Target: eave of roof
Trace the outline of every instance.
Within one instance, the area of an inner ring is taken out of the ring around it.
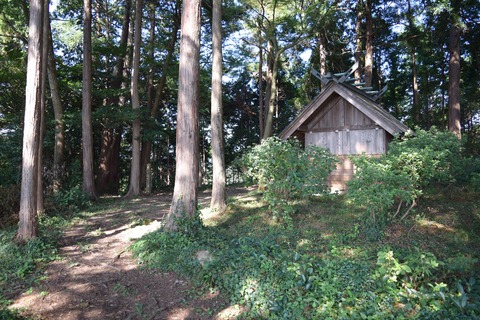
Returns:
[[[339,83],[332,80],[328,82],[322,92],[313,99],[300,113],[279,135],[280,138],[285,139],[289,138],[303,123],[307,121],[318,108],[334,93],[336,93],[346,100],[392,135],[396,136],[410,131],[410,129],[397,119],[385,110],[368,96],[366,93],[351,85],[343,83]]]

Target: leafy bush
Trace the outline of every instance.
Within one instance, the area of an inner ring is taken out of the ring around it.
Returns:
[[[22,150],[22,130],[5,130],[5,132],[0,133],[0,186],[7,187],[18,184],[20,180],[21,176]]]
[[[293,140],[284,141],[276,137],[264,139],[261,144],[254,147],[242,158],[243,165],[246,170],[245,174],[260,185],[265,188],[264,199],[269,205],[275,216],[288,220],[290,216],[294,211],[291,200],[306,198],[314,194],[326,193],[327,189],[326,178],[335,166],[336,158],[328,150],[313,146],[308,146],[303,150],[298,140]]]
[[[472,174],[470,182],[470,184],[475,192],[480,192],[480,172],[478,173],[476,173]]]
[[[455,183],[471,183],[474,187],[476,175],[475,171],[480,170],[479,160],[470,158],[462,157],[462,142],[450,132],[442,132],[433,127],[430,131],[418,130],[416,136],[393,141],[387,154],[379,158],[361,156],[351,158],[356,167],[356,173],[354,179],[348,183],[348,194],[353,203],[366,208],[366,223],[368,228],[378,228],[396,218],[404,219],[416,204],[418,199],[427,187],[434,186],[448,186]]]
[[[366,213],[365,223],[373,228],[380,227],[400,215],[400,219],[404,217],[408,214],[409,210],[414,204],[421,191],[415,184],[408,172],[408,166],[399,166],[396,162],[386,158],[373,158],[365,156],[360,156],[352,159],[357,171],[353,180],[348,183],[348,196],[354,203],[364,206]],[[415,157],[409,157],[412,164],[415,160]],[[402,207],[408,208],[400,214]],[[394,205],[397,205],[397,209],[393,210]],[[406,159],[402,159],[406,163]]]
[[[428,131],[417,129],[416,136],[395,140],[390,144],[387,156],[391,161],[396,161],[399,168],[405,165],[404,169],[419,188],[424,188],[433,183],[446,185],[457,181],[458,177],[463,173],[468,166],[472,166],[472,159],[463,157],[463,148],[462,141],[457,138],[453,133],[446,131],[441,131],[434,127]]]
[[[15,310],[10,310],[6,308],[2,308],[0,305],[0,319],[5,320],[23,320],[27,319],[25,318],[19,314],[19,311]]]
[[[81,210],[86,208],[91,205],[91,201],[89,199],[84,193],[81,186],[75,186],[70,189],[64,188],[52,196],[53,204],[51,209],[58,212],[69,212]]]
[[[0,193],[2,196],[2,200],[0,203],[0,227],[5,227],[13,224],[18,221],[18,216],[20,201],[20,190],[19,186],[15,185],[3,186],[0,185]]]

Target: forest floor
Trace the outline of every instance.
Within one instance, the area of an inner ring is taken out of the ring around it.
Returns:
[[[234,319],[242,310],[237,306],[230,306],[227,300],[220,293],[194,287],[188,280],[172,272],[164,272],[142,268],[131,254],[128,248],[132,241],[147,233],[158,229],[168,211],[172,196],[171,192],[127,200],[112,199],[112,209],[101,211],[86,217],[79,223],[65,232],[59,245],[61,258],[46,267],[43,279],[39,284],[12,299],[13,304],[9,307],[23,310],[22,315],[35,319],[60,319],[65,320],[94,319]],[[207,190],[200,194],[199,201],[204,208],[209,206],[210,194]],[[229,195],[237,195],[249,190],[240,188],[229,190]],[[121,205],[114,205],[115,201],[120,201]]]

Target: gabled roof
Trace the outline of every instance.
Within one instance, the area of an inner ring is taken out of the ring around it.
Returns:
[[[279,135],[280,138],[285,139],[289,138],[302,125],[308,121],[330,96],[336,93],[351,104],[385,130],[393,136],[400,135],[411,130],[397,119],[385,110],[368,95],[362,91],[349,84],[337,82],[332,80],[328,82],[322,92],[315,97],[305,108]]]

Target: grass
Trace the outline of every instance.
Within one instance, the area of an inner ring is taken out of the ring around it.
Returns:
[[[252,193],[229,200],[229,210],[223,215],[204,214],[209,217],[202,226],[197,220],[186,222],[185,233],[173,233],[157,232],[146,236],[131,246],[140,261],[149,267],[181,272],[200,284],[217,288],[230,297],[231,303],[246,306],[245,318],[266,319],[352,318],[367,319],[403,318],[464,319],[478,318],[480,314],[479,260],[480,256],[480,202],[477,196],[455,201],[448,197],[439,195],[426,197],[409,219],[388,226],[382,230],[378,241],[370,241],[367,233],[372,231],[364,225],[362,208],[353,207],[341,196],[327,196],[297,203],[292,228],[287,227],[272,218],[257,192]],[[199,250],[208,250],[215,258],[208,264],[200,265],[194,257]]]
[[[383,229],[378,241],[369,241],[368,232],[373,232],[364,225],[362,208],[354,207],[342,196],[324,196],[296,203],[292,229],[274,219],[257,191],[228,199],[228,212],[221,214],[205,213],[205,221],[194,220],[182,222],[184,233],[155,232],[140,239],[131,247],[139,260],[148,267],[176,271],[188,276],[199,286],[221,291],[229,297],[232,304],[248,307],[244,318],[264,319],[355,318],[382,319],[391,318],[474,319],[480,316],[480,276],[480,202],[478,194],[445,195],[429,194],[423,198],[418,208],[403,222],[390,225]],[[111,213],[111,224],[119,223],[116,213],[122,211],[132,225],[144,224],[145,219],[142,215],[152,208],[144,201],[129,201],[116,198],[102,199],[87,210],[71,215],[49,215],[40,219],[40,237],[24,245],[12,243],[15,229],[0,229],[0,319],[21,319],[17,313],[2,308],[9,304],[8,297],[26,291],[41,279],[43,266],[58,258],[56,244],[63,231],[71,224],[85,222],[96,214]],[[208,250],[213,256],[212,260],[202,265],[194,257],[199,250]],[[86,230],[94,236],[102,234],[103,230],[88,225]],[[125,288],[117,288],[119,293]]]

